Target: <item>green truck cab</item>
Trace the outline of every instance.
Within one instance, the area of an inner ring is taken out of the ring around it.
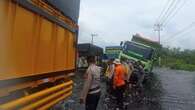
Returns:
[[[159,42],[148,39],[139,34],[134,34],[131,40],[132,41],[128,41],[124,42],[122,47],[123,49],[118,57],[123,58],[131,59],[135,61],[141,61],[144,65],[145,66],[144,69],[146,73],[151,73],[153,69],[154,64],[156,64],[157,59],[160,59],[160,51],[162,47]]]
[[[118,46],[110,46],[105,48],[105,53],[109,59],[112,58],[127,59],[125,60],[141,61],[143,65],[144,63],[144,69],[146,73],[150,73],[152,72],[155,61],[159,58],[159,52],[162,46],[158,43],[160,42],[153,41],[149,39],[147,39],[143,37],[139,34],[134,34],[131,40],[132,41],[126,41],[120,44],[122,45]]]
[[[122,50],[119,55],[119,59],[123,59],[135,61],[141,61],[144,66],[144,69],[146,73],[148,73],[152,72],[153,67],[155,59],[155,49],[149,46],[139,43],[138,43],[131,41],[125,41],[123,45],[122,46]]]
[[[113,57],[113,59],[118,58],[120,53],[121,53],[122,49],[122,47],[120,46],[109,46],[105,48],[105,53],[108,58],[108,59],[112,59]]]
[[[152,71],[155,58],[155,49],[152,48],[152,47],[142,44],[130,41],[126,41],[122,44],[124,45],[118,46],[109,46],[105,48],[105,54],[107,55],[108,59],[114,58],[130,60],[135,61],[141,61],[144,65],[144,69],[146,72],[150,72]]]

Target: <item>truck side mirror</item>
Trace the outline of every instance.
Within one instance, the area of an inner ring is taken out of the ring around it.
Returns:
[[[121,47],[123,45],[123,41],[121,41],[120,44]]]

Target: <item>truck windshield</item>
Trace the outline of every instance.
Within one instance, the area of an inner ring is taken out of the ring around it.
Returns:
[[[129,53],[136,54],[136,55],[145,59],[151,60],[154,50],[151,48],[141,45],[131,42],[126,42],[124,45],[124,51],[125,51]]]
[[[119,46],[109,46],[111,47],[106,47],[105,51],[106,55],[110,58],[117,58],[118,57],[120,52],[121,52],[122,48]]]

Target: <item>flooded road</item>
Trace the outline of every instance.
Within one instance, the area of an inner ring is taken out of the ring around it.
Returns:
[[[128,108],[128,110],[195,110],[195,72],[178,71],[166,69],[157,68],[152,72],[154,72],[145,83],[144,90],[145,97],[144,97],[142,102],[140,103],[129,103]],[[77,73],[77,74],[74,78],[74,88],[73,95],[62,105],[66,108],[71,108],[74,110],[84,110],[84,105],[80,105],[79,102],[79,98],[78,100],[83,84],[82,73]],[[104,100],[105,86],[105,82],[102,81],[102,97],[99,104],[98,109],[99,110],[104,110],[104,105],[102,100]]]
[[[163,89],[163,93],[161,97],[161,105],[164,110],[195,110],[195,72],[178,71],[165,69],[155,69],[154,72],[156,74],[159,76]]]

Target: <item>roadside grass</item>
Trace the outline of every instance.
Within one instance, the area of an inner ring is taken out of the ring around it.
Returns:
[[[171,69],[178,70],[192,71],[190,72],[195,71],[195,64],[188,61],[186,61],[182,59],[173,58],[172,56],[172,58],[168,58],[164,57],[163,59],[162,57],[162,65],[161,66],[167,67]]]
[[[171,63],[166,63],[165,65],[165,63],[160,66],[171,68],[170,69],[176,70],[180,70],[191,71],[191,72],[195,71],[195,65],[183,63],[173,62]]]
[[[171,69],[180,70],[193,71],[195,71],[195,65],[187,64],[182,64],[174,63],[176,64],[172,64],[169,66]]]

